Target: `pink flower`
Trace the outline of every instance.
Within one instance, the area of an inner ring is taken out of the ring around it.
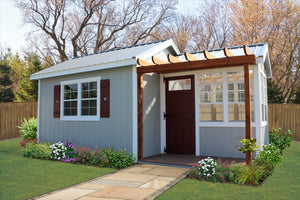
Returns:
[[[195,165],[198,167],[199,167],[199,165]]]
[[[223,179],[224,179],[224,177],[220,177]]]
[[[202,181],[205,179],[201,178]]]
[[[228,171],[225,171],[225,173],[228,173]]]
[[[191,169],[188,170],[191,171]]]
[[[213,175],[210,175],[211,178]]]
[[[226,183],[226,181],[221,182],[224,183]]]

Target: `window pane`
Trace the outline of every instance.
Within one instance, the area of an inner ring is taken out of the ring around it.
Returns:
[[[82,98],[89,98],[89,92],[87,91],[83,91],[82,94]]]
[[[82,90],[88,90],[88,83],[82,83]]]
[[[96,89],[97,89],[97,82],[90,82],[89,85],[90,83],[90,88],[91,90]]]
[[[182,79],[180,80],[172,80],[168,81],[168,90],[171,91],[186,90],[190,90],[191,88],[191,79]]]
[[[203,73],[205,74],[200,74],[199,80],[200,86],[200,120],[203,121],[222,121],[223,119],[223,80],[222,73]]]
[[[89,98],[96,98],[97,96],[97,90],[95,91],[91,91],[90,94]]]

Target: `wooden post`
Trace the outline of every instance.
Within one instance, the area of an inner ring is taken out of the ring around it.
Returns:
[[[142,160],[143,158],[143,73],[138,73],[138,98],[137,96],[138,100],[138,160]]]
[[[251,106],[250,87],[250,76],[249,69],[250,71],[250,66],[249,64],[245,64],[244,67],[244,79],[245,97],[245,133],[246,139],[251,139],[252,137],[251,116]],[[246,153],[246,164],[249,164],[251,161],[252,159],[250,151],[249,153]]]

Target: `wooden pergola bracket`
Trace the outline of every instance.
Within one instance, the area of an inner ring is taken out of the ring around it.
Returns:
[[[234,54],[225,47],[224,46],[223,52],[224,50],[224,54],[227,58],[230,57],[234,57]]]
[[[250,49],[249,49],[247,45],[244,45],[243,49],[246,56],[247,55],[253,55],[253,54]]]
[[[163,64],[167,64],[169,63],[165,61],[158,58],[154,56],[152,56],[152,61],[153,63],[158,65]]]
[[[195,61],[200,60],[198,58],[187,52],[185,52],[184,55],[186,59],[186,60],[191,61]]]
[[[148,61],[143,60],[139,58],[137,60],[138,65],[145,66],[153,66],[153,63],[148,62]]]
[[[183,61],[174,56],[170,54],[169,53],[167,57],[169,62],[172,63],[178,63],[183,62]]]
[[[204,50],[204,55],[206,59],[212,59],[217,58],[215,56],[206,50]]]

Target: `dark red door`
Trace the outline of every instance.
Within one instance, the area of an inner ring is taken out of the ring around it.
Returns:
[[[195,106],[194,83],[194,75],[188,76],[172,77],[166,78],[166,111],[165,115],[166,123],[166,149],[167,153],[184,154],[195,154]]]

